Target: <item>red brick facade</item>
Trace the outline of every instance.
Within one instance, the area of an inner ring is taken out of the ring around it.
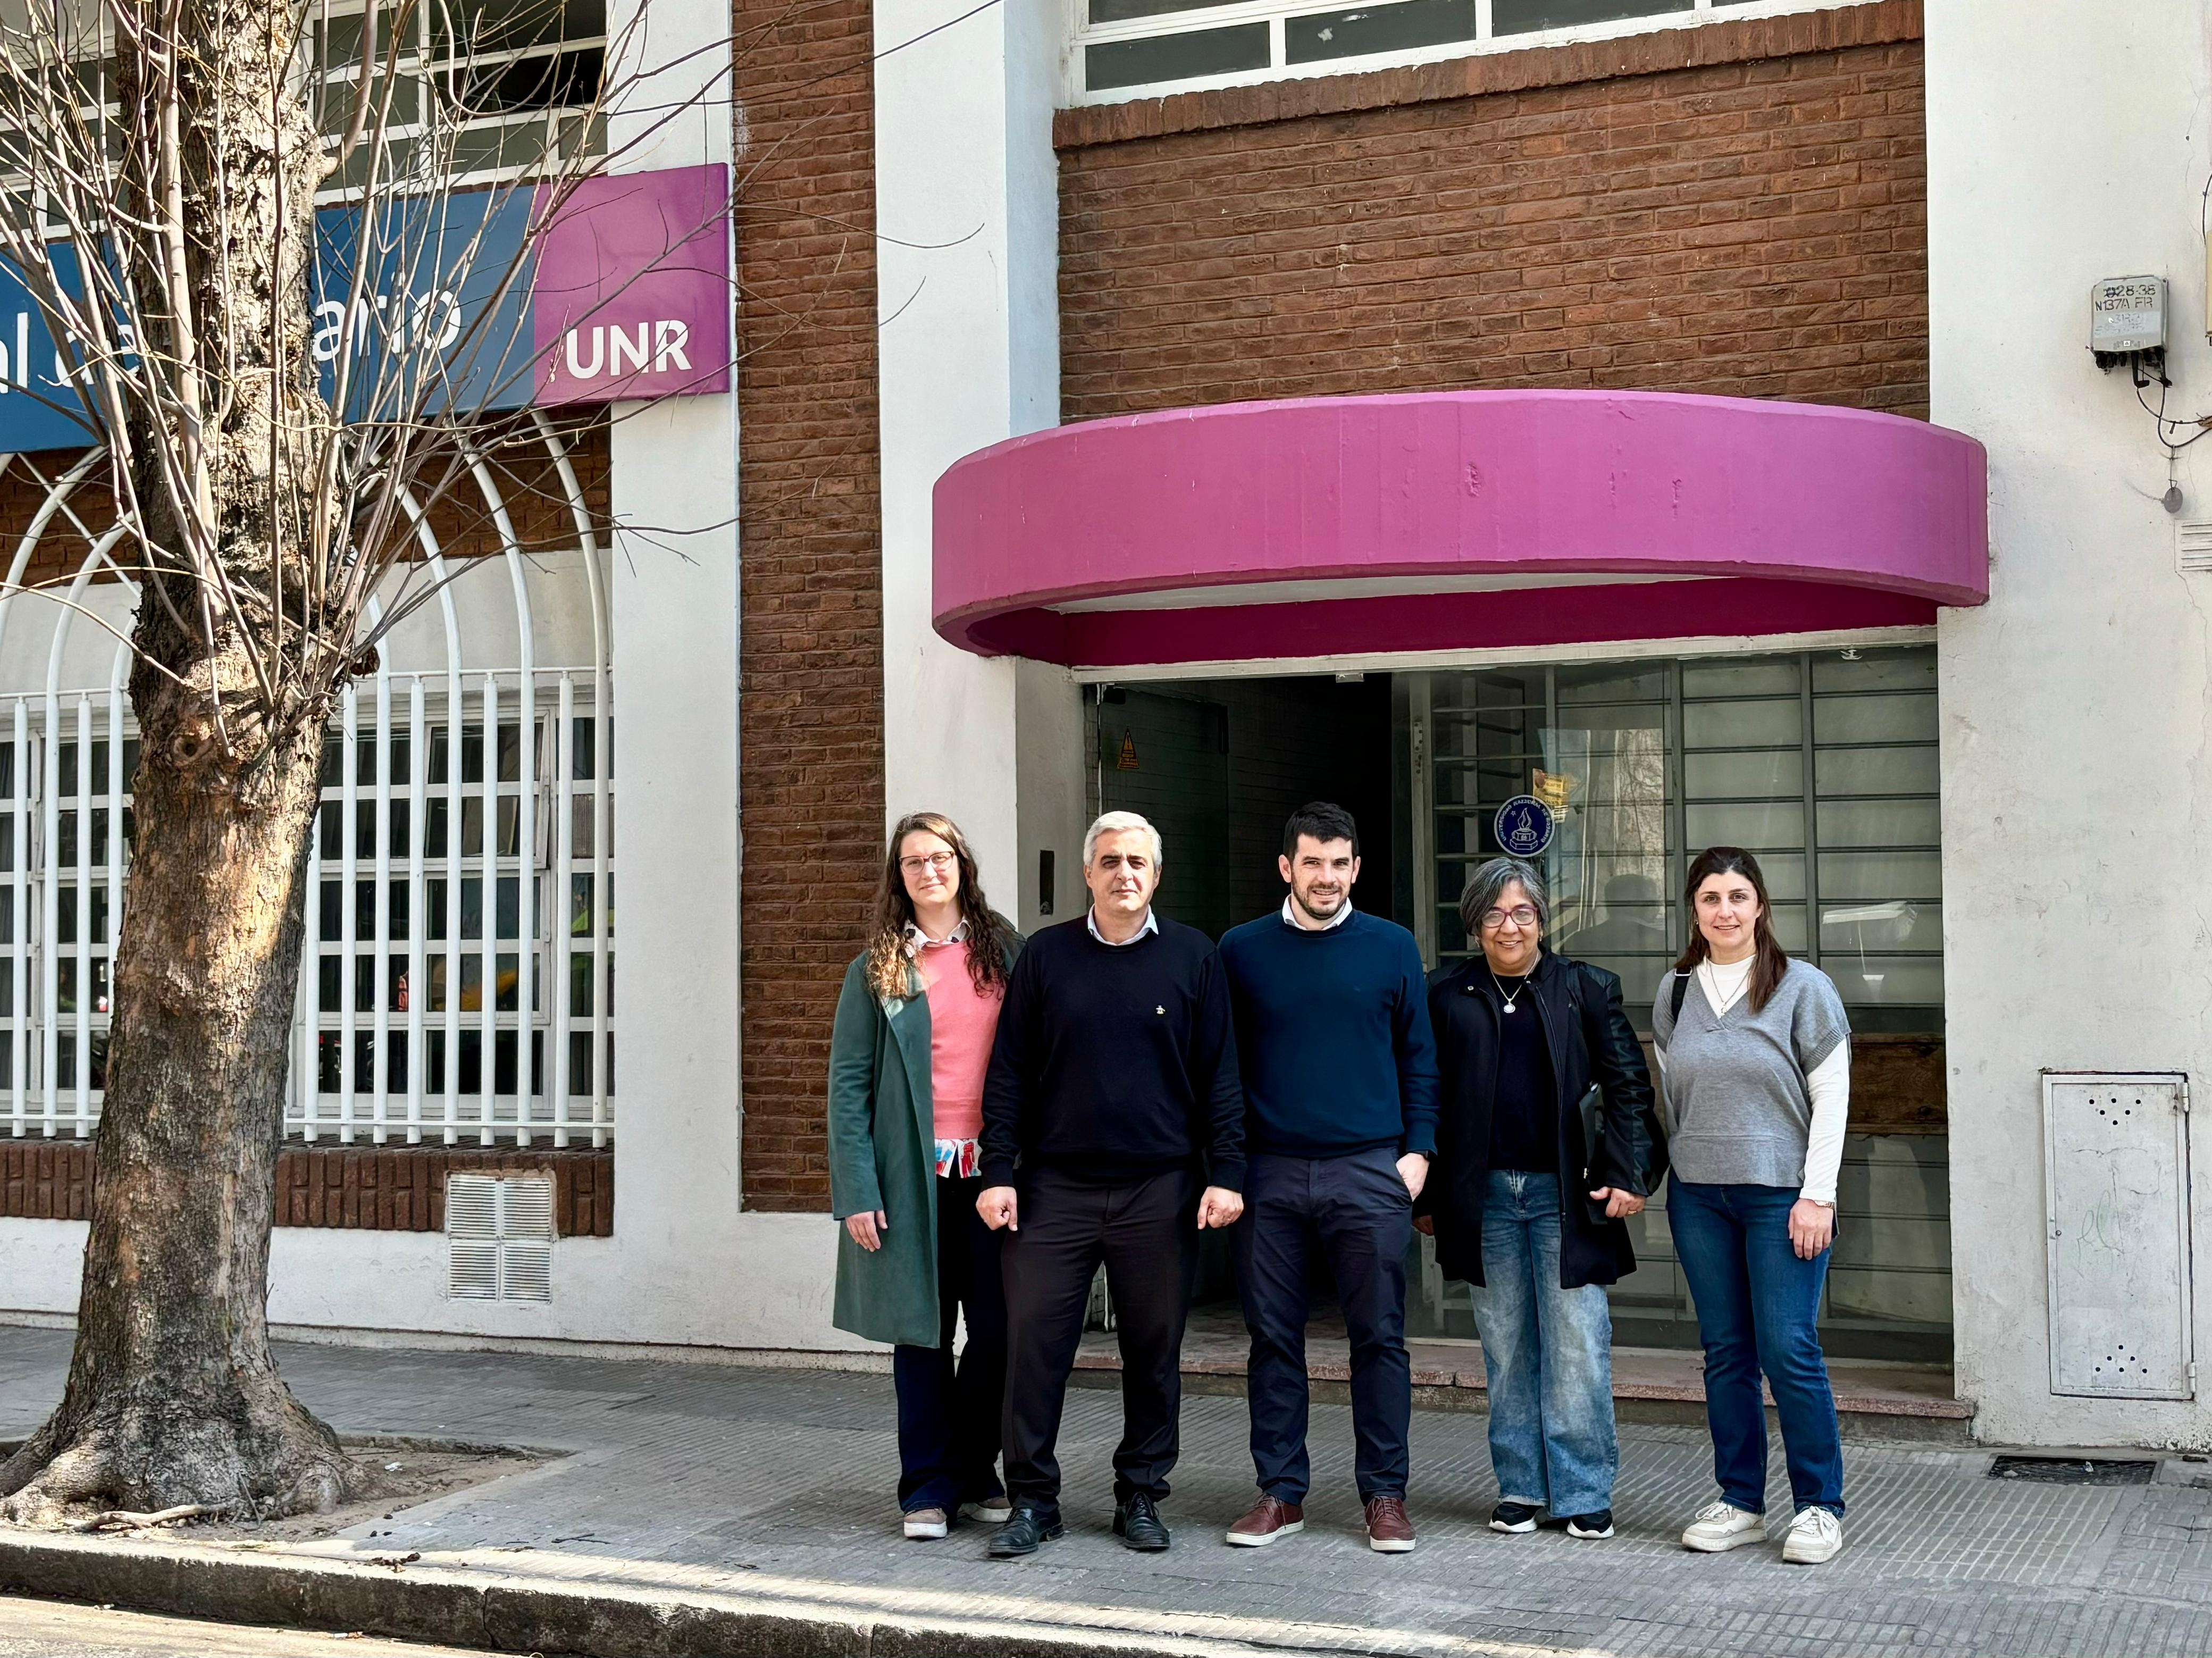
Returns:
[[[555,1224],[560,1236],[612,1236],[615,1197],[612,1150],[464,1146],[289,1145],[280,1151],[276,1174],[276,1224],[282,1226],[415,1231],[442,1231],[445,1181],[448,1173],[550,1173],[555,1178]],[[0,1217],[88,1220],[94,1191],[93,1144],[88,1140],[24,1140],[0,1144]]]
[[[734,17],[739,118],[735,176],[739,271],[738,389],[739,426],[744,1203],[750,1209],[812,1210],[828,1206],[823,1103],[829,1025],[843,968],[860,947],[878,865],[883,824],[881,559],[878,447],[872,10],[865,0],[830,0],[795,9],[777,0],[738,0]]]
[[[1062,398],[1065,420],[1251,398],[1481,386],[1654,388],[1834,402],[1925,416],[1928,374],[1923,90],[1917,0],[1668,31],[1598,44],[1486,56],[1413,70],[1263,86],[1061,112]]]

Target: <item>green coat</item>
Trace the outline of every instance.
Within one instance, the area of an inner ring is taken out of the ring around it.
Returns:
[[[878,1252],[865,1252],[840,1224],[833,1318],[835,1327],[869,1340],[927,1347],[938,1345],[939,1321],[931,1035],[928,1000],[910,966],[908,995],[879,1002],[868,986],[865,952],[845,975],[832,1026],[827,1108],[828,1145],[833,1213],[841,1223],[848,1215],[882,1210],[889,1222]],[[1009,966],[1019,944],[1008,951]]]

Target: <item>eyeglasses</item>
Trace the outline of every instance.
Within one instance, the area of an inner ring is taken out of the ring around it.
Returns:
[[[899,867],[908,875],[919,875],[926,868],[941,873],[956,863],[957,854],[950,850],[931,854],[905,857],[899,859]]]
[[[1495,930],[1503,926],[1509,919],[1516,926],[1524,928],[1533,926],[1538,920],[1538,913],[1533,906],[1521,905],[1510,909],[1493,908],[1483,912],[1480,920],[1480,927],[1485,931]]]

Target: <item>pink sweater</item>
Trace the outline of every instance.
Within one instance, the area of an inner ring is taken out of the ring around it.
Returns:
[[[978,993],[968,969],[964,944],[921,949],[915,962],[927,991],[931,1018],[931,1072],[935,1139],[969,1140],[980,1137],[983,1084],[1003,999],[1003,989],[996,987],[988,995]]]

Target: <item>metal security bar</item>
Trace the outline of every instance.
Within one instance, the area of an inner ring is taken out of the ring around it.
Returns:
[[[380,673],[349,689],[325,746],[322,796],[307,871],[306,926],[284,1123],[287,1137],[350,1143],[610,1144],[613,1130],[614,1060],[611,720],[604,670]],[[125,898],[138,745],[118,660],[118,680],[105,690],[0,697],[0,1124],[11,1137],[86,1138],[99,1122],[107,1054],[112,943]]]

